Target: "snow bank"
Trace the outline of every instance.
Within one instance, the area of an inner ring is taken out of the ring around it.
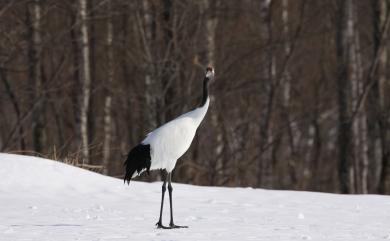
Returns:
[[[40,158],[0,153],[0,241],[31,240],[146,240],[281,240],[390,240],[390,200],[389,196],[365,195],[342,195],[287,191],[274,191],[246,188],[219,188],[174,184],[174,212],[175,222],[179,225],[189,225],[190,229],[170,230],[160,230],[153,227],[158,218],[161,184],[155,183],[132,182],[130,186],[124,185],[122,180],[108,177],[57,162]],[[164,223],[169,224],[169,205],[166,201]]]

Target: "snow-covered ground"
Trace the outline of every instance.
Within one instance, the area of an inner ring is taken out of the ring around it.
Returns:
[[[223,241],[234,240],[265,240],[269,241],[300,240],[354,241],[359,240],[390,240],[390,197],[386,196],[367,195],[353,196],[291,191],[272,191],[248,188],[229,188],[201,187],[188,185],[174,184],[174,210],[175,222],[179,225],[188,225],[189,229],[160,230],[154,226],[158,219],[161,183],[145,183],[133,181],[130,186],[124,185],[122,180],[111,178],[53,161],[38,158],[6,154],[0,154],[0,241],[35,240],[69,241],[74,240],[125,240],[134,241],[161,240],[165,241],[178,240],[219,240]],[[166,201],[164,223],[169,224],[169,205]]]

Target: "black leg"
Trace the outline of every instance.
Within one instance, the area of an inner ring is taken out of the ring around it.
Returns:
[[[164,196],[166,189],[166,180],[167,176],[163,170],[161,173],[163,179],[162,192],[161,204],[160,211],[159,221],[156,224],[157,228],[169,228],[164,226],[163,227],[162,222],[163,205],[164,203]]]
[[[171,183],[171,181],[172,173],[169,173],[168,176],[168,187],[170,203],[170,223],[169,227],[172,228],[188,228],[188,226],[179,226],[174,224],[173,219],[173,214],[172,197],[172,193],[173,189]]]

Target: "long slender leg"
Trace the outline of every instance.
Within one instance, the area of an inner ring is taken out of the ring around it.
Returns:
[[[163,227],[162,222],[163,205],[164,203],[164,196],[166,189],[166,182],[167,176],[163,170],[161,173],[163,179],[162,192],[161,204],[160,211],[159,221],[156,224],[157,228],[168,228],[164,226]]]
[[[170,203],[170,222],[169,227],[172,228],[188,228],[188,226],[179,226],[174,224],[173,219],[173,214],[172,197],[172,193],[173,189],[171,183],[171,181],[172,173],[168,173],[168,187]]]

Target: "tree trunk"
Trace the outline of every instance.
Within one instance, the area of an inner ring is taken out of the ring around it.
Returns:
[[[290,108],[291,86],[291,75],[288,66],[284,66],[285,71],[283,77],[283,107],[282,105],[283,113],[283,118],[287,127],[288,140],[290,151],[288,159],[289,175],[291,187],[292,188],[296,187],[297,180],[295,172],[296,165],[295,161],[296,157],[295,147],[294,132],[294,124],[290,120]],[[282,0],[282,20],[283,24],[284,46],[284,55],[287,59],[291,53],[291,44],[289,35],[289,6],[288,4],[289,0]],[[313,143],[310,136],[308,142]],[[287,64],[287,61],[284,62]]]
[[[348,47],[348,61],[350,65],[349,76],[351,87],[351,101],[352,109],[355,110],[357,109],[358,101],[360,94],[360,81],[358,73],[358,69],[357,58],[358,52],[356,44],[356,40],[359,36],[354,32],[356,32],[355,25],[355,7],[352,2],[348,2],[349,5],[347,10],[347,35]],[[353,163],[350,164],[349,181],[351,190],[349,191],[352,193],[361,193],[361,162],[362,158],[361,153],[361,149],[362,145],[361,140],[361,136],[360,123],[361,113],[358,113],[357,117],[351,120],[351,125],[352,130],[351,134],[352,140],[351,147],[353,150]]]
[[[338,171],[341,193],[351,193],[351,166],[352,144],[351,142],[352,138],[349,101],[350,93],[349,69],[350,65],[349,57],[348,44],[350,44],[347,25],[348,26],[349,16],[348,11],[352,4],[352,0],[344,0],[338,2],[337,17],[336,43],[337,59],[337,80],[338,126]]]
[[[357,132],[354,133],[355,139],[359,139],[359,146],[355,146],[356,151],[354,152],[359,156],[356,156],[357,164],[359,168],[359,172],[356,176],[359,183],[359,192],[364,194],[368,194],[368,170],[369,166],[368,149],[368,145],[367,116],[367,112],[365,108],[357,117],[355,121],[357,124]],[[357,90],[357,95],[354,104],[354,109],[359,108],[356,106],[358,97],[362,95],[364,91],[363,74],[362,52],[360,46],[360,35],[357,33],[355,33],[354,40],[354,59],[355,66],[354,67],[357,82],[356,86]],[[353,12],[354,16],[354,20],[356,24],[357,19],[357,8],[355,7]],[[355,23],[355,31],[357,31],[356,25]]]
[[[379,56],[374,56],[374,58],[378,58],[378,66],[375,75],[375,83],[373,87],[373,105],[375,112],[374,113],[379,133],[379,139],[381,151],[381,167],[379,177],[378,192],[382,194],[386,193],[387,190],[389,169],[390,169],[389,162],[390,155],[389,124],[387,118],[387,112],[385,96],[385,88],[387,80],[387,64],[388,52],[387,43],[382,40],[387,40],[387,33],[384,27],[389,13],[388,12],[389,3],[385,0],[373,0],[373,4],[374,12],[373,16],[374,20],[374,53],[378,53]]]
[[[43,135],[43,123],[42,119],[43,111],[43,104],[41,99],[43,94],[42,87],[41,64],[41,31],[40,27],[41,23],[41,11],[40,0],[35,0],[31,3],[32,7],[27,6],[27,23],[29,27],[28,35],[29,37],[28,58],[29,74],[29,78],[30,86],[32,87],[31,92],[31,99],[33,104],[38,101],[39,102],[37,106],[33,112],[32,119],[32,140],[33,148],[35,152],[40,153],[43,151],[43,145],[42,141]]]
[[[80,71],[80,50],[79,43],[77,38],[78,34],[77,28],[74,28],[77,22],[78,18],[76,13],[74,13],[71,18],[70,31],[71,47],[73,61],[72,66],[72,71],[73,79],[71,100],[72,102],[72,107],[74,119],[74,132],[75,138],[74,136],[73,146],[75,147],[77,155],[80,151],[82,146],[81,123],[81,91],[80,84],[81,86],[80,76],[81,78]]]
[[[271,30],[272,32],[270,8],[271,2],[270,0],[261,0],[260,12],[262,21],[260,30],[263,45],[265,49],[265,53],[263,56],[261,65],[265,66],[262,73],[262,78],[266,85],[266,106],[264,109],[260,126],[260,154],[261,156],[258,163],[257,178],[257,186],[260,186],[268,188],[272,188],[273,178],[273,173],[272,152],[269,146],[272,141],[272,137],[270,127],[271,116],[273,111],[273,106],[275,91],[274,79],[276,71],[275,66],[275,58],[273,55]]]
[[[137,135],[137,130],[134,126],[134,118],[131,110],[132,110],[135,105],[134,101],[132,96],[126,94],[126,99],[125,104],[131,109],[126,109],[126,113],[127,125],[128,133],[127,138],[124,139],[125,145],[126,146],[131,143],[135,142]],[[128,48],[128,27],[129,15],[127,10],[121,17],[121,45],[122,49]],[[126,83],[125,89],[131,94],[133,85],[127,81],[130,77],[129,70],[127,64],[127,56],[123,55],[120,59],[120,63],[122,79],[123,82]]]
[[[88,113],[88,121],[87,125],[88,131],[88,146],[94,145],[94,141],[96,137],[96,113],[97,111],[94,105],[95,98],[93,96],[94,91],[94,87],[97,83],[97,79],[96,64],[98,62],[97,58],[96,43],[98,38],[96,33],[96,29],[94,21],[88,21],[89,35],[89,43],[90,75],[91,82],[90,83],[91,88],[90,93]],[[87,4],[88,14],[88,18],[92,20],[96,18],[96,10],[94,9],[94,5],[98,1],[94,0],[87,0]],[[89,160],[90,164],[93,164],[93,159],[94,153],[92,152],[96,149],[90,149],[89,152]]]
[[[112,17],[110,16],[107,22],[107,37],[106,41],[107,47],[107,64],[108,74],[107,81],[105,87],[106,93],[104,111],[104,133],[103,156],[103,165],[104,169],[103,173],[107,175],[109,170],[110,151],[111,135],[111,104],[112,98],[110,89],[113,82],[114,75],[113,56],[113,28]],[[109,13],[111,14],[111,0],[108,0],[107,4]]]
[[[204,0],[204,6],[202,10],[205,15],[206,13],[206,29],[207,47],[206,62],[208,66],[212,66],[216,68],[215,63],[216,65],[216,31],[218,23],[218,19],[215,13],[219,5],[219,1]],[[223,176],[223,168],[222,168],[224,160],[223,159],[222,154],[224,150],[224,140],[221,120],[218,114],[214,95],[210,93],[211,108],[215,110],[211,110],[211,122],[212,126],[216,133],[215,141],[215,145],[212,159],[215,159],[215,163],[214,167],[215,169],[210,176],[216,183],[219,176]]]
[[[82,85],[82,91],[81,114],[81,123],[82,149],[83,161],[89,164],[89,152],[88,129],[88,116],[90,96],[91,80],[90,72],[89,49],[89,37],[87,13],[87,0],[79,0],[80,13],[81,38],[82,47],[81,45],[82,59],[81,63]]]
[[[149,0],[145,0],[142,2],[143,6],[143,19],[144,25],[143,32],[143,36],[146,59],[145,74],[145,80],[144,78],[145,86],[145,95],[147,108],[145,120],[146,120],[147,129],[151,130],[157,127],[156,98],[155,94],[156,86],[156,81],[155,77],[156,73],[156,69],[154,65],[154,52],[152,48],[154,41],[154,25],[153,27],[154,16],[152,11],[151,4]]]

